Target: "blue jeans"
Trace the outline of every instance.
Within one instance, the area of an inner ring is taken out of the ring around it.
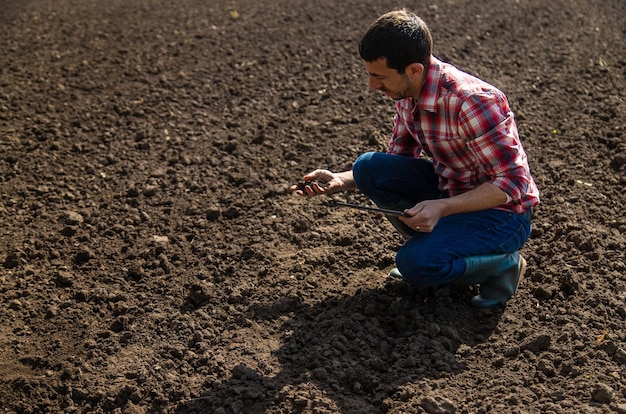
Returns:
[[[431,233],[416,232],[396,218],[388,217],[391,222],[407,240],[397,253],[396,262],[399,271],[407,281],[419,285],[437,285],[450,283],[465,273],[465,257],[512,252],[519,250],[528,239],[531,231],[530,211],[520,214],[513,212],[495,209],[489,209],[468,213],[456,214],[441,218]],[[353,171],[356,187],[381,208],[400,210],[412,207],[421,201],[446,197],[438,189],[438,179],[431,161],[376,152],[370,152],[362,155],[354,162]]]

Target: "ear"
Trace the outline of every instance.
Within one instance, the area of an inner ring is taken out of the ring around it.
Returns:
[[[416,80],[421,77],[424,71],[424,67],[425,66],[420,63],[413,63],[406,67],[405,73],[410,79],[415,80]]]

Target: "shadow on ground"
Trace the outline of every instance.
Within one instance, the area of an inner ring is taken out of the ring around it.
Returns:
[[[283,297],[271,307],[251,306],[247,316],[258,321],[282,319],[282,345],[273,352],[283,370],[276,374],[239,364],[232,371],[229,380],[215,384],[209,384],[200,397],[180,404],[170,412],[181,413],[212,412],[216,413],[309,412],[382,412],[388,411],[389,397],[402,399],[403,387],[423,378],[442,379],[464,371],[465,366],[457,361],[457,354],[486,340],[496,327],[502,311],[481,312],[471,309],[467,304],[472,294],[471,290],[463,287],[415,288],[402,282],[390,281],[383,288],[358,292],[352,296],[330,298],[312,306],[301,304],[298,297]],[[420,401],[421,406],[444,409],[449,402],[424,396]],[[477,317],[481,320],[481,332],[475,331]]]

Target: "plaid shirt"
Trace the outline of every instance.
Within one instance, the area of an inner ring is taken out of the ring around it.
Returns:
[[[531,175],[526,154],[520,141],[514,117],[505,95],[496,88],[477,78],[462,72],[453,66],[432,57],[419,101],[415,102],[413,98],[397,100],[393,132],[387,153],[418,158],[423,154],[432,158],[436,174],[439,178],[439,189],[450,197],[473,189],[488,181],[505,192],[509,201],[499,208],[521,213],[539,203],[539,191]]]

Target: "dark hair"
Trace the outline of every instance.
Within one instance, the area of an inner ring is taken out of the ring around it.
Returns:
[[[397,10],[387,13],[378,18],[369,28],[360,40],[359,47],[359,54],[364,61],[372,62],[382,58],[386,58],[388,67],[403,72],[411,63],[420,63],[427,67],[429,63],[432,50],[432,39],[430,31],[424,21],[416,15],[405,10]]]

